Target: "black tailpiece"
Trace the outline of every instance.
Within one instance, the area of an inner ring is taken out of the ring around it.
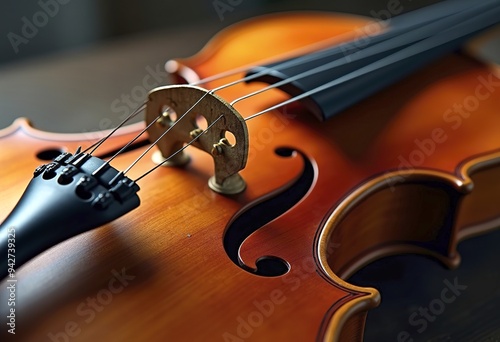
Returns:
[[[140,205],[140,201],[137,192],[139,188],[137,184],[100,159],[84,153],[63,153],[51,162],[36,169],[33,178],[16,206],[0,227],[0,279],[4,278],[8,273],[12,273],[12,257],[15,257],[15,264],[16,268],[45,250],[60,242],[86,231],[96,228],[121,216]]]

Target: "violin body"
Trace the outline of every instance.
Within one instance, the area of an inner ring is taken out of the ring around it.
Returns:
[[[59,244],[16,270],[16,337],[23,341],[161,341],[166,340],[187,341],[362,341],[366,313],[381,300],[376,289],[358,287],[343,280],[364,265],[384,256],[400,253],[430,254],[451,268],[461,261],[455,247],[461,239],[495,228],[500,212],[496,204],[500,195],[500,140],[497,129],[500,125],[500,84],[492,68],[466,56],[453,53],[323,123],[298,105],[288,106],[248,121],[250,152],[243,175],[247,189],[239,195],[220,195],[206,185],[213,172],[212,157],[193,147],[187,148],[191,161],[186,167],[162,167],[140,182],[141,206],[117,220]],[[355,38],[367,22],[364,18],[326,14],[310,13],[269,16],[233,26],[216,37],[197,56],[170,64],[173,78],[179,81],[205,77],[271,57],[341,34],[344,40]],[[15,206],[34,170],[41,162],[36,153],[56,147],[73,152],[78,146],[89,144],[89,136],[49,134],[36,131],[21,120],[1,132],[1,220]],[[243,118],[288,98],[286,94],[274,89],[236,106]],[[142,128],[142,124],[128,127],[113,137],[98,151],[102,156],[127,142]],[[259,275],[252,272],[260,261],[276,257],[290,269],[282,275]],[[219,91],[218,95],[231,100],[259,88],[259,84],[247,83]],[[122,171],[142,153],[143,147],[119,155],[112,165]],[[229,237],[256,223],[260,225],[237,247]],[[156,164],[148,157],[133,170],[138,177]],[[6,278],[0,289],[0,303],[7,303],[10,294]],[[209,89],[243,76],[239,74],[204,85]],[[281,197],[301,197],[286,208],[279,204]],[[238,250],[239,266],[227,255],[230,248]],[[2,304],[1,315],[7,317],[10,308]],[[2,339],[12,336],[2,328]]]

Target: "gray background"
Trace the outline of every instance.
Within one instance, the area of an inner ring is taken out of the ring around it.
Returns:
[[[226,12],[222,22],[214,7],[212,0],[161,1],[157,0],[58,0],[67,3],[59,6],[59,13],[50,18],[48,23],[29,44],[23,46],[18,54],[14,53],[8,39],[0,39],[0,63],[9,62],[35,56],[39,56],[83,46],[87,47],[100,42],[105,43],[118,37],[156,30],[170,30],[175,31],[194,26],[201,27],[208,26],[218,29],[243,19],[266,13],[294,10],[322,10],[354,13],[369,16],[388,7],[388,3],[398,3],[407,11],[437,1],[429,0],[346,0],[329,1],[311,0],[305,1],[287,0],[221,0],[221,2],[236,4],[233,11]],[[0,6],[1,19],[0,30],[5,36],[8,32],[19,33],[23,24],[22,17],[31,18],[41,7],[39,2],[50,3],[57,0],[18,1],[6,0]]]

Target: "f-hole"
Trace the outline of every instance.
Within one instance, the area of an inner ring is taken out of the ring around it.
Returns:
[[[256,268],[249,267],[240,257],[240,252],[241,247],[247,238],[256,231],[263,226],[290,209],[304,197],[311,187],[314,179],[314,168],[312,162],[301,152],[291,148],[279,148],[274,151],[278,155],[285,158],[298,157],[302,158],[304,165],[302,172],[298,178],[292,183],[285,187],[279,192],[273,196],[239,213],[229,225],[226,230],[223,241],[225,250],[229,258],[239,267],[251,273],[262,276],[271,277],[281,276],[288,272],[290,268],[290,264],[285,260],[277,256],[266,255],[258,258],[255,262]]]

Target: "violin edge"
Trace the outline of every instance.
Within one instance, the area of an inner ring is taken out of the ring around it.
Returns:
[[[467,159],[457,166],[455,175],[436,170],[427,169],[407,170],[403,171],[399,170],[382,174],[368,180],[345,198],[327,215],[317,236],[315,253],[324,274],[336,282],[348,278],[360,269],[378,259],[389,256],[401,254],[414,254],[430,256],[449,268],[454,269],[460,265],[461,258],[457,251],[457,247],[460,242],[498,228],[498,221],[491,212],[484,213],[482,218],[471,216],[468,212],[475,210],[467,207],[469,205],[466,200],[479,189],[488,185],[484,182],[474,181],[475,176],[489,172],[494,176],[500,174],[500,151],[497,150]],[[344,218],[348,216],[356,206],[377,192],[392,187],[390,179],[404,179],[404,184],[429,184],[433,182],[447,186],[456,192],[452,195],[457,197],[455,208],[449,207],[453,212],[447,213],[451,220],[449,230],[448,241],[444,241],[447,247],[440,251],[430,249],[406,243],[390,244],[365,251],[350,264],[346,264],[337,270],[333,270],[329,260],[330,256],[326,247],[331,243],[332,234],[341,224]]]
[[[31,138],[66,142],[81,141],[86,141],[91,136],[96,140],[97,140],[108,135],[113,129],[110,129],[102,131],[96,131],[80,133],[66,133],[48,132],[40,130],[34,126],[32,122],[27,117],[19,117],[13,121],[11,125],[0,129],[0,139],[20,131]],[[139,122],[124,126],[117,132],[114,133],[113,136],[123,136],[138,132],[140,132],[145,126],[144,122]]]

